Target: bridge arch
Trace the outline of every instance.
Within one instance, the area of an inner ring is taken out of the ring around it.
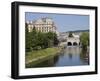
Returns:
[[[70,42],[67,43],[68,46],[72,46],[72,43]]]
[[[80,45],[81,45],[80,41],[79,44]]]
[[[73,42],[73,46],[77,46],[79,44],[77,42]]]

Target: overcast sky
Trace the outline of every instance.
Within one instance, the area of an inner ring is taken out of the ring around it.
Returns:
[[[67,14],[58,14],[44,13],[38,13],[30,12],[26,12],[25,15],[25,19],[26,21],[31,20],[33,21],[41,18],[48,17],[52,18],[55,23],[55,25],[56,25],[59,32],[73,31],[76,30],[85,30],[89,29],[89,16],[87,15],[81,15]]]

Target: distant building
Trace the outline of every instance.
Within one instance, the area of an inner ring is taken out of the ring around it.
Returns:
[[[87,32],[89,32],[89,30],[75,30],[77,31],[72,31],[64,32],[60,32],[58,38],[62,45],[65,44],[69,46],[74,45],[74,46],[77,45],[81,46],[80,39],[81,34]],[[72,33],[73,37],[69,37],[69,33]],[[63,42],[63,43],[62,44],[62,42]]]
[[[48,32],[54,32],[58,35],[57,27],[56,26],[53,20],[51,19],[53,18],[49,18],[48,17],[44,18],[41,18],[37,20],[33,21],[28,21],[26,22],[28,26],[29,32],[31,32],[34,27],[36,30],[36,31],[45,32],[43,33]]]

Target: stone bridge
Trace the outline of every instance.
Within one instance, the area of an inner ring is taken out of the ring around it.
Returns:
[[[81,46],[80,39],[80,35],[84,32],[89,32],[89,30],[79,30],[75,31],[63,32],[60,33],[58,38],[60,42],[60,45],[75,46]],[[70,37],[70,35],[71,35],[71,36]]]
[[[71,45],[76,46],[78,45],[79,47],[80,43],[80,39],[78,38],[72,37],[68,37],[66,42],[67,44],[67,46],[73,46]]]
[[[66,41],[60,43],[60,45],[64,45],[71,46],[80,46],[80,39],[78,38],[73,38],[75,37],[69,38],[70,37],[66,38]]]
[[[67,35],[63,37],[64,41],[61,41],[60,45],[63,46],[61,45],[74,46],[80,46],[80,36],[78,35],[74,35],[73,33],[73,37],[68,37]]]

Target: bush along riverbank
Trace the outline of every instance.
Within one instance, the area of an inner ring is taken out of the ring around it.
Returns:
[[[31,64],[34,65],[48,59],[52,57],[52,56],[56,56],[58,54],[62,51],[62,47],[53,47],[51,48],[41,49],[37,51],[27,52],[26,55],[25,62],[26,68],[29,68]]]

